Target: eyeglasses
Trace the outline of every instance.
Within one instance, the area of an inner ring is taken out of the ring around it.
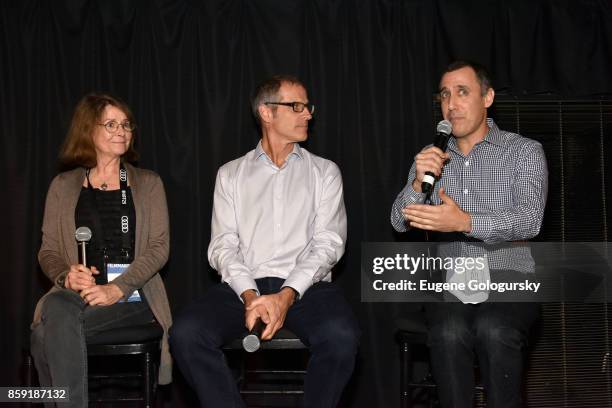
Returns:
[[[119,123],[113,120],[114,121],[110,121],[103,124],[97,124],[100,126],[104,126],[109,133],[115,133],[118,131],[119,127],[121,127],[127,132],[132,132],[136,129],[136,125],[128,121],[122,122],[124,123]]]
[[[306,108],[311,115],[314,114],[315,108],[314,104],[306,104],[302,102],[266,102],[263,104],[268,105],[275,105],[290,106],[294,112],[299,113],[303,112],[305,108]]]

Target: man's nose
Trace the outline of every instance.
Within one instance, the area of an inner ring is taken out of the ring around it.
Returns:
[[[454,110],[454,99],[455,99],[453,95],[452,94],[448,96],[448,110]]]

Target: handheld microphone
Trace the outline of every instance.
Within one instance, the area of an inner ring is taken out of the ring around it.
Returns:
[[[451,132],[452,132],[452,125],[448,120],[443,120],[438,123],[437,128],[437,132],[436,137],[434,142],[434,146],[437,147],[443,151],[446,151]],[[431,192],[435,183],[435,178],[434,174],[430,172],[426,172],[421,187],[423,193],[427,194],[431,194]]]
[[[244,350],[248,352],[253,352],[257,351],[260,347],[261,343],[261,336],[266,326],[264,322],[259,318],[258,318],[255,323],[248,335],[244,337],[242,342]]]
[[[79,263],[87,267],[86,250],[86,244],[91,240],[92,236],[92,232],[89,227],[81,226],[76,229],[75,236],[77,242],[79,247]]]

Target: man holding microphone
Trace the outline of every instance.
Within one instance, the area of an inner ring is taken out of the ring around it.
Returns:
[[[443,117],[453,125],[447,152],[433,146],[427,147],[417,154],[408,177],[408,182],[392,204],[391,224],[399,233],[411,228],[426,230],[440,241],[481,241],[487,244],[531,239],[539,233],[547,196],[548,174],[545,156],[541,144],[533,140],[499,129],[493,120],[487,118],[487,110],[492,104],[495,96],[488,73],[479,64],[457,61],[448,66],[440,79],[439,96]],[[472,408],[474,380],[474,351],[477,355],[489,407],[520,407],[523,364],[522,350],[525,344],[528,330],[538,315],[539,307],[530,303],[430,303],[425,306],[428,326],[432,368],[438,387],[442,407]],[[437,179],[431,193],[431,205],[425,202],[426,195],[423,191],[423,182],[428,180],[427,172]]]

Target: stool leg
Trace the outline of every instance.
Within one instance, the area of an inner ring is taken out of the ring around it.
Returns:
[[[153,364],[150,352],[146,352],[143,356],[143,368],[144,376],[143,381],[144,393],[143,398],[145,407],[148,408],[152,407],[152,398],[153,390],[152,381],[154,381],[153,368]]]
[[[411,391],[409,385],[412,375],[412,354],[411,345],[407,342],[400,342],[400,408],[411,408],[412,404],[411,397]]]
[[[24,365],[23,380],[24,386],[28,387],[32,387],[34,382],[33,377],[34,373],[33,372],[33,358],[29,352],[25,352]],[[27,402],[22,406],[28,407],[32,407],[32,402]]]
[[[33,361],[32,357],[30,353],[26,353],[25,357],[24,366],[24,383],[26,387],[31,387],[33,383]]]

